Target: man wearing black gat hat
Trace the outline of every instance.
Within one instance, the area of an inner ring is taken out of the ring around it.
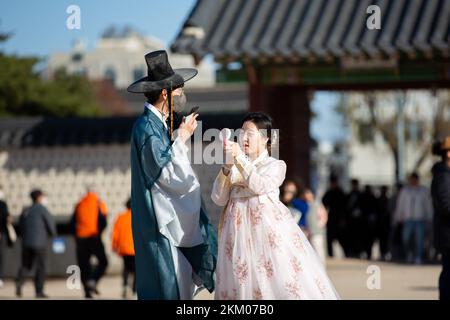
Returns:
[[[216,236],[203,207],[199,182],[189,162],[188,149],[185,143],[192,135],[197,125],[196,115],[183,120],[178,130],[174,130],[174,112],[180,111],[186,102],[182,85],[197,74],[197,70],[189,68],[171,69],[166,52],[161,50],[149,53],[145,57],[148,69],[148,75],[128,86],[128,91],[135,93],[143,93],[147,99],[143,113],[136,121],[133,127],[131,141],[131,161],[132,183],[131,195],[132,225],[136,264],[136,288],[139,299],[192,299],[195,290],[205,286],[211,293],[214,289],[214,274],[217,258],[217,243]]]

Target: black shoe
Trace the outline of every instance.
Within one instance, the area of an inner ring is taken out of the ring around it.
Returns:
[[[16,286],[16,295],[19,299],[20,298],[22,297],[22,290],[20,286]]]
[[[46,299],[49,298],[46,294],[42,293],[37,293],[36,296],[36,298],[42,299]]]
[[[93,297],[91,292],[89,291],[90,292],[85,292],[85,298],[88,299],[92,299]]]
[[[92,295],[92,293],[98,295],[100,295],[100,293],[97,288],[97,282],[93,280],[90,280],[86,285],[86,286],[90,292]]]

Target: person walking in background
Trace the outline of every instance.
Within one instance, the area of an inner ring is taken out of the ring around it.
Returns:
[[[87,193],[76,206],[72,219],[72,228],[75,234],[76,242],[76,249],[77,259],[81,274],[81,279],[84,289],[86,298],[92,298],[93,293],[98,294],[97,284],[105,272],[108,265],[108,261],[105,252],[104,246],[101,237],[102,231],[106,228],[107,220],[107,209],[106,205],[92,189],[88,187]],[[98,264],[96,268],[92,268],[90,260],[92,256],[96,257]]]
[[[128,286],[128,279],[130,274],[133,274],[132,293],[136,294],[135,267],[135,255],[132,232],[131,217],[131,198],[126,203],[126,210],[118,215],[113,228],[112,239],[112,248],[117,254],[123,258],[123,295],[122,293],[123,298],[127,298]]]
[[[442,300],[450,300],[450,135],[444,139],[444,141],[432,152],[436,155],[440,155],[442,160],[434,165],[432,169],[432,175],[431,192],[434,209],[434,217],[433,221],[434,227],[434,244],[436,248],[442,255],[442,271],[439,278],[439,298]]]
[[[365,185],[364,191],[361,195],[361,208],[363,220],[363,251],[365,254],[367,259],[371,261],[372,255],[372,249],[376,234],[378,220],[377,203],[376,198],[374,194],[370,185]]]
[[[316,199],[314,195],[310,189],[306,189],[304,193],[304,197],[308,204],[307,224],[309,232],[309,239],[312,245],[323,264],[326,258],[325,245],[325,229],[328,218],[328,214],[324,206]]]
[[[293,203],[292,205],[293,200],[297,198],[298,196],[298,189],[296,183],[292,180],[285,180],[285,181],[281,187],[280,199],[283,204],[290,210],[293,217],[296,223],[299,224],[302,214],[298,209],[294,208]]]
[[[396,208],[395,216],[397,221],[403,221],[404,224],[402,236],[403,244],[406,254],[407,262],[410,263],[421,264],[423,256],[424,246],[425,227],[427,222],[431,220],[433,212],[429,190],[425,187],[419,185],[419,177],[417,173],[412,173],[409,178],[407,186],[403,188],[399,195]],[[413,254],[410,250],[410,242],[413,235],[414,239]]]
[[[377,203],[379,218],[378,216],[377,237],[379,241],[381,259],[382,261],[387,260],[390,250],[389,245],[390,232],[391,222],[391,214],[389,206],[390,199],[388,195],[388,187],[383,185],[380,189],[380,193],[377,199]]]
[[[337,239],[347,255],[348,250],[344,240],[346,197],[338,183],[338,179],[334,174],[330,178],[330,186],[322,198],[322,202],[328,212],[327,231],[326,230],[327,240],[327,250],[330,257],[334,256],[333,247],[333,241]]]
[[[397,200],[401,190],[402,190],[403,186],[401,183],[396,183],[395,190],[390,198],[388,203],[390,215],[391,216],[390,223],[390,227],[389,246],[391,250],[391,261],[401,261],[404,255],[404,252],[402,242],[403,221],[399,221],[401,220],[395,216]]]
[[[46,269],[47,247],[49,239],[56,236],[56,225],[52,216],[46,207],[47,202],[44,193],[40,190],[33,190],[30,195],[33,203],[31,206],[24,209],[20,217],[20,231],[22,239],[22,258],[21,265],[19,269],[16,281],[16,293],[17,297],[22,297],[22,288],[24,281],[25,272],[31,270],[33,265],[36,265],[34,284],[37,298],[48,298],[44,291],[44,286],[46,274]]]
[[[361,208],[361,192],[359,188],[359,181],[356,179],[351,179],[351,190],[347,196],[347,237],[348,241],[347,246],[348,248],[347,253],[347,257],[352,257],[359,258],[363,250],[364,229],[364,223]]]
[[[6,247],[8,240],[8,223],[10,223],[10,218],[7,204],[5,200],[4,190],[3,192],[2,186],[0,186],[0,289],[4,286],[3,278],[4,262],[4,251]]]

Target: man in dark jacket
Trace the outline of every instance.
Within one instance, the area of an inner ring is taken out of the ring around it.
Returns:
[[[322,202],[328,212],[327,231],[327,249],[329,257],[333,257],[333,241],[338,240],[346,255],[348,254],[347,246],[347,242],[345,238],[345,223],[346,197],[339,185],[337,176],[331,174],[330,181],[330,188],[326,192],[322,199]]]
[[[1,185],[0,187],[0,288],[4,287],[3,286],[3,275],[4,259],[3,261],[4,250],[6,246],[7,242],[7,224],[10,219],[10,218],[7,205],[5,201],[4,200],[4,195]]]
[[[381,260],[386,260],[389,253],[390,253],[389,242],[391,222],[391,213],[389,209],[390,199],[388,195],[388,187],[383,185],[380,189],[380,193],[377,199],[377,205],[379,217],[377,227],[377,236],[379,240]]]
[[[36,264],[35,284],[36,298],[47,298],[43,291],[46,272],[46,250],[49,238],[56,236],[56,227],[55,222],[52,216],[45,206],[45,196],[41,190],[33,190],[30,195],[33,202],[32,206],[24,209],[20,218],[20,229],[22,240],[22,264],[18,272],[16,286],[16,295],[21,298],[22,292],[22,286],[24,281],[25,271],[30,270]]]
[[[359,180],[355,179],[351,179],[351,190],[347,196],[347,214],[346,218],[347,222],[347,240],[348,251],[347,256],[359,258],[364,248],[363,244],[364,236],[364,224],[363,217],[361,209],[361,193],[359,185]]]
[[[366,185],[361,195],[360,203],[363,220],[363,226],[362,224],[363,232],[363,246],[365,255],[368,260],[371,260],[372,256],[372,249],[374,242],[376,233],[376,229],[378,221],[377,204],[376,198],[370,185]]]
[[[439,280],[440,300],[450,300],[450,135],[438,146],[437,150],[433,150],[435,154],[439,154],[442,158],[442,160],[434,165],[432,169],[433,177],[431,187],[431,191],[434,209],[434,240],[436,249],[442,254],[442,262],[443,268]]]

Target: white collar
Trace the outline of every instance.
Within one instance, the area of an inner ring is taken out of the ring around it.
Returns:
[[[260,162],[266,158],[267,155],[268,157],[268,152],[266,148],[256,159],[252,161],[252,164],[255,165]]]
[[[162,113],[154,106],[151,104],[147,102],[145,102],[145,107],[154,113],[163,123],[166,128],[167,128],[167,124]]]

